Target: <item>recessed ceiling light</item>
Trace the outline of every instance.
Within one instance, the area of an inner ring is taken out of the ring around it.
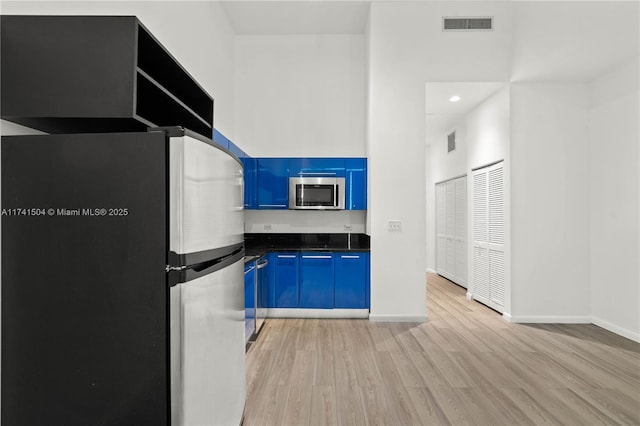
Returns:
[[[450,98],[449,99],[450,102],[457,102],[461,100],[461,97],[457,95],[455,95]]]

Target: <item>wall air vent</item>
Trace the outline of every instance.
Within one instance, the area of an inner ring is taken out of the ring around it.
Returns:
[[[493,17],[443,17],[443,31],[489,31],[493,30]]]
[[[448,152],[451,152],[456,149],[455,148],[456,146],[455,131],[448,135],[448,139],[447,144],[448,142],[448,149],[447,147]]]

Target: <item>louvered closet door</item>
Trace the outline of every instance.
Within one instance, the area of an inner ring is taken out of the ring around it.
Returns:
[[[445,214],[446,208],[446,184],[437,184],[436,187],[436,271],[441,275],[445,273],[446,265],[446,218]]]
[[[489,271],[488,248],[488,217],[487,194],[487,171],[480,171],[473,174],[473,281],[473,294],[474,298],[484,303],[489,303]]]
[[[501,312],[504,310],[506,285],[505,274],[505,220],[504,197],[504,168],[502,162],[477,171],[473,174],[474,184],[473,228],[474,232],[473,252],[474,288],[473,292],[474,298]]]
[[[455,268],[456,264],[455,259],[456,250],[455,231],[456,227],[455,218],[455,181],[450,181],[446,183],[446,268],[447,278],[454,281],[456,280],[456,272]]]
[[[505,297],[505,229],[504,206],[504,170],[501,163],[489,170],[488,180],[489,220],[489,263],[490,285],[490,293],[491,301],[498,304],[499,306],[504,307]]]
[[[467,245],[466,241],[467,227],[467,200],[466,177],[462,177],[454,181],[455,185],[455,268],[457,283],[466,288],[467,274]]]

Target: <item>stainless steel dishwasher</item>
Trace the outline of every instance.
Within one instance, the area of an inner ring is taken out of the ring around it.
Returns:
[[[256,264],[255,283],[254,287],[255,295],[255,333],[252,340],[255,340],[259,334],[266,318],[266,300],[267,296],[266,289],[269,268],[267,268],[269,263],[267,254],[257,260]]]

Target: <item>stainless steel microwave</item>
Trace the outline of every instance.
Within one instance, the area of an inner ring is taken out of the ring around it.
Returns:
[[[345,178],[335,177],[289,177],[289,209],[310,210],[343,210],[345,207]]]

